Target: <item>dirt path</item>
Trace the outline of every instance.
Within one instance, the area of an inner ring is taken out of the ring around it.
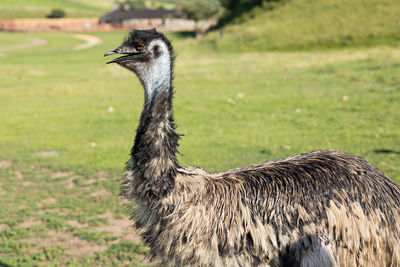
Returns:
[[[40,38],[36,37],[32,37],[30,42],[11,46],[0,47],[0,52],[12,51],[17,50],[23,49],[30,48],[38,46],[46,45],[47,44],[47,40]]]
[[[91,47],[95,46],[101,43],[102,43],[102,41],[99,37],[90,35],[79,34],[75,34],[74,37],[74,38],[79,39],[85,41],[85,43],[78,45],[74,46],[74,50],[80,50],[87,49]]]
[[[46,45],[48,43],[45,39],[37,37],[31,37],[29,43],[25,43],[9,46],[0,47],[0,52],[4,52],[17,50],[35,47],[38,46]],[[102,43],[102,41],[99,37],[90,35],[78,34],[74,34],[73,37],[77,39],[85,41],[85,43],[77,45],[72,48],[75,50],[84,50]]]

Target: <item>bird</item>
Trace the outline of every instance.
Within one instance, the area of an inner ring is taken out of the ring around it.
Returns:
[[[144,90],[144,103],[125,174],[121,182],[121,196],[130,206],[130,218],[149,248],[151,259],[161,266],[400,266],[400,186],[377,168],[359,157],[341,151],[329,150],[318,150],[246,167],[215,173],[211,173],[197,167],[180,165],[177,158],[180,135],[176,129],[172,103],[174,90],[173,85],[175,54],[172,44],[163,33],[151,28],[150,30],[130,30],[120,46],[108,52],[104,56],[119,55],[106,63],[115,63],[132,72],[137,76]]]

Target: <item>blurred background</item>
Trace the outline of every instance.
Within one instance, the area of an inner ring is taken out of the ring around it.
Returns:
[[[143,0],[116,2],[112,0],[1,0],[0,5],[0,266],[147,266],[153,264],[146,259],[147,249],[130,225],[126,210],[119,199],[119,184],[130,150],[143,103],[143,91],[136,77],[120,67],[106,64],[102,54],[119,45],[128,30],[156,28],[166,33],[177,52],[174,106],[178,132],[184,135],[180,143],[180,164],[195,165],[210,171],[220,171],[321,149],[342,150],[361,157],[375,165],[394,180],[400,183],[400,2],[391,0],[240,0],[167,1]]]

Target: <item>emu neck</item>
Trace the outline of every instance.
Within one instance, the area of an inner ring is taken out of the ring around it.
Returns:
[[[178,163],[176,158],[179,136],[175,129],[172,106],[172,92],[171,81],[165,81],[153,84],[151,91],[146,92],[146,98],[139,125],[137,130],[134,144],[131,151],[131,155],[130,168],[135,178],[134,186],[137,195],[144,199],[158,199],[167,195],[172,189],[174,185],[176,171],[178,167]]]
[[[149,104],[157,98],[160,92],[163,92],[167,94],[172,94],[172,79],[171,75],[173,66],[173,58],[171,58],[169,53],[166,53],[167,49],[163,43],[159,41],[156,41],[160,47],[164,47],[165,52],[153,59],[137,68],[135,72],[138,76],[144,88],[145,94],[145,105]]]
[[[159,73],[161,68],[156,68],[158,69],[153,70],[144,78],[140,79],[145,91],[145,105],[150,105],[156,100],[160,97],[160,93],[168,94],[172,94],[171,89],[172,88],[171,81],[171,76],[169,71],[162,71],[165,73]],[[165,103],[169,105],[170,109],[172,109],[171,103]]]

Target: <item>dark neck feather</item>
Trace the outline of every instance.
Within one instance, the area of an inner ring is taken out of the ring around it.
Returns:
[[[146,101],[137,130],[134,144],[131,151],[131,158],[129,167],[133,173],[135,179],[133,185],[137,195],[144,200],[158,199],[167,196],[174,186],[176,171],[179,165],[176,156],[178,152],[177,147],[178,147],[179,135],[175,130],[172,106],[172,87],[167,89],[156,90],[152,96],[151,101]]]

